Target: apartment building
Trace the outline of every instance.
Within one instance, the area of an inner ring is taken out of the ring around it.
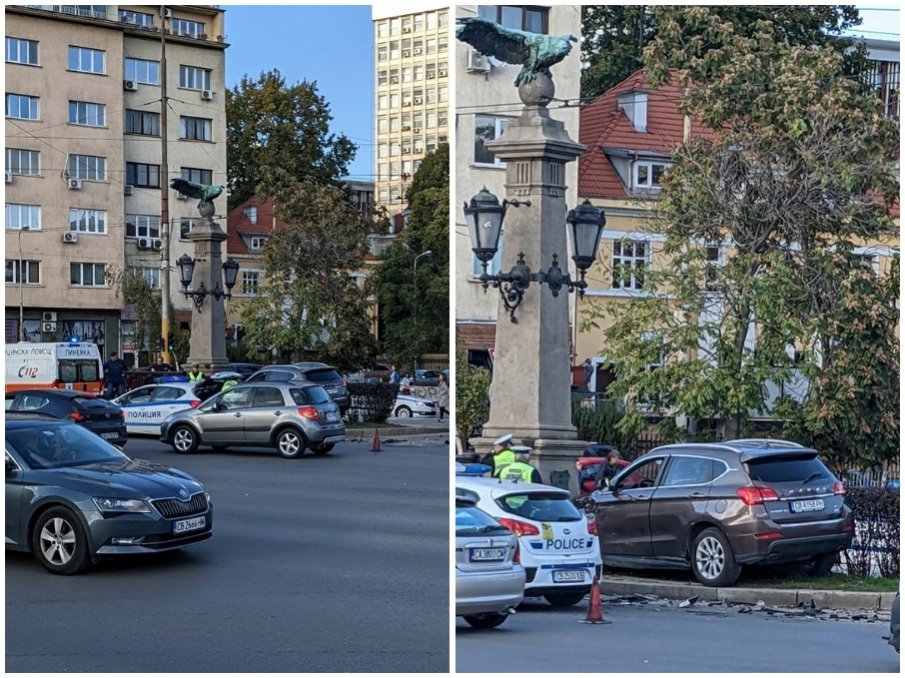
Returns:
[[[6,6],[6,340],[51,341],[75,338],[100,344],[105,355],[116,349],[132,361],[141,348],[133,343],[134,315],[117,295],[117,278],[128,273],[139,274],[159,288],[164,235],[162,191],[169,191],[170,262],[193,249],[185,237],[198,220],[196,205],[166,186],[166,178],[181,176],[202,183],[226,184],[225,49],[224,11],[214,6],[174,6],[161,13],[160,6],[67,5]],[[179,293],[178,271],[170,271],[170,283],[178,320],[190,321],[190,303]],[[162,107],[163,53],[165,48],[167,101]],[[168,172],[162,166],[164,125],[167,131]],[[216,201],[218,212],[225,213],[225,195]]]
[[[479,365],[489,364],[491,350],[495,343],[495,332],[500,296],[492,287],[485,292],[480,283],[481,265],[472,252],[462,205],[485,186],[502,201],[507,195],[504,185],[506,164],[497,160],[484,144],[501,136],[510,120],[520,115],[522,107],[514,81],[519,68],[485,56],[460,41],[455,42],[456,91],[455,127],[456,135],[456,198],[454,202],[456,274],[456,323],[457,341],[467,349],[470,362]],[[509,27],[540,33],[581,37],[581,14],[579,6],[462,5],[456,8],[457,16],[481,16]],[[578,48],[573,48],[569,56],[552,68],[557,102],[548,107],[552,118],[562,121],[570,137],[577,141],[579,136],[580,57]],[[570,209],[578,205],[578,161],[565,164],[566,204]],[[499,251],[487,269],[489,273],[500,272],[506,227],[504,222]],[[574,295],[569,295],[571,305],[575,304]],[[563,230],[567,226],[563,215]]]
[[[450,91],[449,10],[445,7],[429,10],[418,7],[419,3],[410,2],[412,13],[400,13],[406,9],[406,2],[374,8],[372,15],[375,31],[375,134],[376,146],[374,175],[376,204],[392,215],[405,210],[405,192],[423,157],[448,141],[448,116]]]

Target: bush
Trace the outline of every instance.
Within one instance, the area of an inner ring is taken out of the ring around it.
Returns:
[[[456,397],[455,401],[457,428],[457,434],[462,441],[463,446],[467,446],[469,438],[473,436],[475,429],[485,423],[489,416],[489,391],[491,383],[491,372],[484,368],[478,368],[468,364],[465,351],[461,348],[457,351],[456,360]]]
[[[352,382],[347,385],[351,398],[351,405],[345,416],[350,421],[356,421],[384,423],[392,411],[399,388],[398,384],[380,383],[366,383]]]
[[[900,550],[900,499],[898,490],[875,488],[847,488],[846,503],[853,511],[855,522],[855,537],[851,546],[842,555],[848,574],[863,577],[872,576],[877,570],[882,577],[898,578],[900,570],[899,562]]]
[[[578,439],[587,441],[612,445],[625,455],[630,454],[635,450],[640,431],[636,430],[625,431],[619,425],[625,416],[625,409],[619,401],[598,398],[595,403],[589,399],[573,399],[572,416],[572,422],[578,431]]]

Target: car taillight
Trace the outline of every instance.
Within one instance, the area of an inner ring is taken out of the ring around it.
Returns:
[[[779,539],[783,536],[781,532],[775,531],[777,532],[760,533],[754,535],[755,539],[762,540],[768,540]]]
[[[189,403],[191,408],[195,408],[199,407],[202,402],[201,400],[193,400]]]
[[[588,530],[589,534],[596,536],[598,533],[596,524],[596,520],[593,518],[588,518]]]
[[[70,415],[70,417],[74,420],[72,421],[80,422],[86,419],[85,418],[85,417],[81,412],[77,411],[73,411]]]
[[[772,488],[766,487],[745,486],[737,489],[737,494],[747,506],[762,504],[766,501],[778,500],[779,496]]]
[[[539,529],[534,525],[513,519],[507,518],[501,518],[497,520],[505,527],[518,537],[527,536],[539,535],[540,533]]]
[[[313,421],[318,421],[319,415],[316,406],[303,406],[298,408],[298,414],[304,418],[309,419]]]
[[[837,480],[834,484],[833,491],[834,495],[846,495],[846,489],[843,483]]]
[[[513,557],[513,563],[516,564],[520,564],[520,550],[518,544],[517,542]]]

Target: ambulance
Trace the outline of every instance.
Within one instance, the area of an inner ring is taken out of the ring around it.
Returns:
[[[103,390],[103,365],[97,344],[72,342],[44,343],[21,342],[13,344],[6,344],[6,393],[27,389],[58,388],[81,391],[101,396]]]

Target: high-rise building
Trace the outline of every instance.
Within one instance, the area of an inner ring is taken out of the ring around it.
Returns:
[[[139,347],[134,340],[135,314],[117,294],[119,277],[137,273],[159,288],[164,235],[162,191],[169,191],[170,263],[193,248],[185,237],[198,220],[197,205],[166,186],[162,169],[162,130],[167,129],[168,175],[209,184],[226,184],[225,53],[224,11],[214,6],[187,5],[168,7],[162,17],[160,6],[58,5],[6,6],[6,340],[55,341],[73,338],[99,343],[105,356],[115,350],[133,362],[141,351],[157,352],[156,340]],[[171,296],[179,320],[189,320],[192,306],[181,294],[177,270],[170,271]],[[162,36],[165,42],[167,101],[163,107]],[[216,200],[217,212],[225,215],[226,195]]]
[[[405,210],[405,192],[423,157],[448,141],[449,72],[450,64],[449,37],[449,8],[415,10],[411,13],[399,14],[405,3],[374,7],[372,15],[375,28],[375,141],[375,204],[386,208],[389,215]]]

